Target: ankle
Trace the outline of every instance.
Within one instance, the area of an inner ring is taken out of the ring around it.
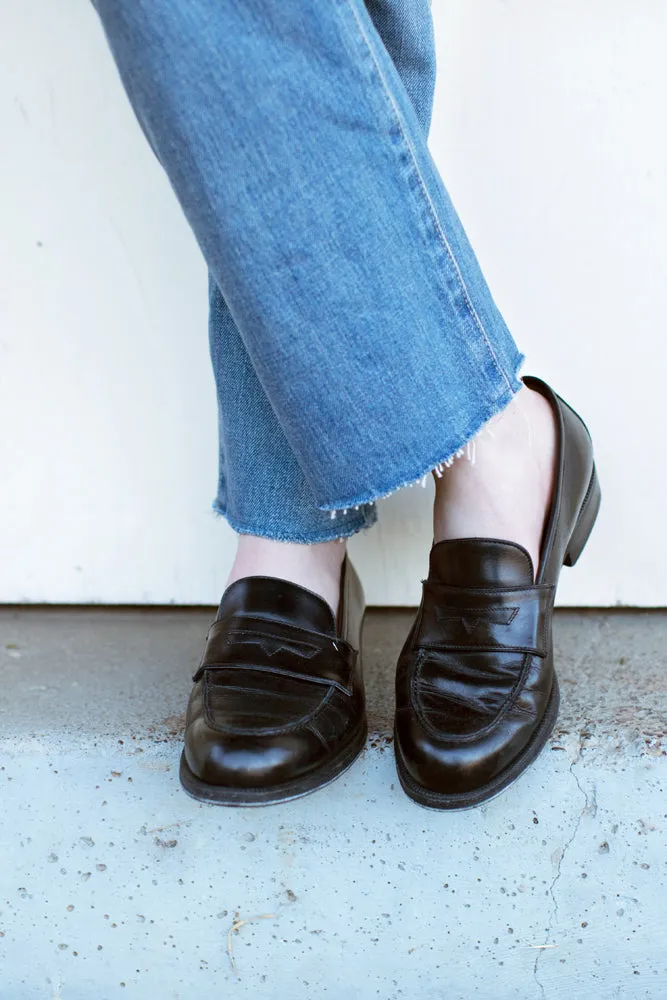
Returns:
[[[248,534],[238,535],[236,556],[226,586],[241,578],[258,575],[287,580],[314,592],[328,603],[335,616],[338,610],[341,569],[346,552],[345,540],[336,540],[322,543],[304,544],[278,541]]]
[[[537,573],[542,534],[552,492],[555,473],[556,431],[554,415],[550,403],[539,393],[525,385],[505,410],[489,422],[476,438],[471,452],[474,462],[463,455],[436,480],[434,511],[434,541],[464,537],[494,537],[516,542],[528,550]]]

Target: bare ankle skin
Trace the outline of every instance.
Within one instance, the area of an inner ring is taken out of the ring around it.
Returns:
[[[345,541],[335,540],[321,543],[305,544],[277,541],[248,534],[238,535],[237,553],[226,585],[244,577],[257,575],[274,577],[290,581],[316,593],[328,603],[335,616],[338,609],[341,566],[346,553]]]
[[[465,457],[458,459],[435,480],[434,541],[464,537],[497,538],[518,543],[530,553],[535,574],[538,567],[541,541],[555,477],[556,432],[553,413],[547,399],[525,385],[505,410],[484,427],[474,441],[474,462]]]

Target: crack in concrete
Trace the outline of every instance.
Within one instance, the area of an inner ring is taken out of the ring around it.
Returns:
[[[595,785],[593,786],[590,797],[582,785],[574,769],[580,762],[583,754],[585,736],[583,732],[579,738],[576,754],[569,766],[569,773],[573,777],[579,791],[583,797],[584,802],[568,839],[564,844],[558,856],[556,872],[547,892],[551,900],[551,911],[544,941],[544,945],[550,944],[553,928],[557,924],[559,913],[559,907],[555,889],[561,877],[563,862],[578,834],[582,820],[585,815],[595,816],[597,812],[597,798]],[[546,1000],[546,994],[545,987],[538,975],[540,961],[544,949],[538,949],[533,967],[533,977],[540,990],[540,996],[542,1000]]]

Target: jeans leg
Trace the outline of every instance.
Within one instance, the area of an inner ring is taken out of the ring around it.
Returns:
[[[394,64],[413,107],[424,134],[429,135],[436,78],[435,40],[430,0],[365,0],[366,7],[388,53]]]
[[[254,368],[238,328],[214,278],[209,276],[209,340],[218,401],[219,451],[219,478],[214,510],[224,516],[234,530],[283,541],[310,543],[349,536],[374,523],[378,517],[375,504],[366,504],[332,518],[329,512],[319,509],[314,495],[279,422]]]
[[[325,4],[304,4],[301,0],[228,2],[193,0],[176,8],[164,0],[98,0],[97,6],[131,101],[167,172],[243,340],[254,369],[317,504],[324,511],[368,503],[419,477],[453,454],[521,388],[517,373],[522,359],[492,299],[467,240],[428,151],[424,130],[391,57],[361,0],[334,0]]]
[[[236,531],[298,542],[311,542],[350,535],[373,524],[377,516],[376,505],[367,504],[331,519],[330,513],[320,509],[258,378],[237,327],[213,275],[209,278],[209,340],[218,401],[219,425],[219,485],[213,508],[225,517]],[[365,0],[368,10],[389,54],[399,72],[426,136],[430,126],[436,74],[435,52],[430,0]]]

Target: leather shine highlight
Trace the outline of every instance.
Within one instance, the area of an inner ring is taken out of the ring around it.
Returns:
[[[525,383],[545,396],[553,406],[557,427],[557,466],[553,496],[547,517],[536,578],[528,552],[515,543],[494,539],[454,539],[432,546],[428,579],[423,582],[423,597],[419,612],[399,658],[396,682],[396,753],[398,772],[404,789],[415,800],[438,809],[471,806],[489,798],[515,779],[539,753],[555,723],[559,692],[553,664],[552,616],[555,591],[561,565],[575,563],[592,529],[599,505],[599,493],[589,433],[580,417],[543,382],[527,376]]]

